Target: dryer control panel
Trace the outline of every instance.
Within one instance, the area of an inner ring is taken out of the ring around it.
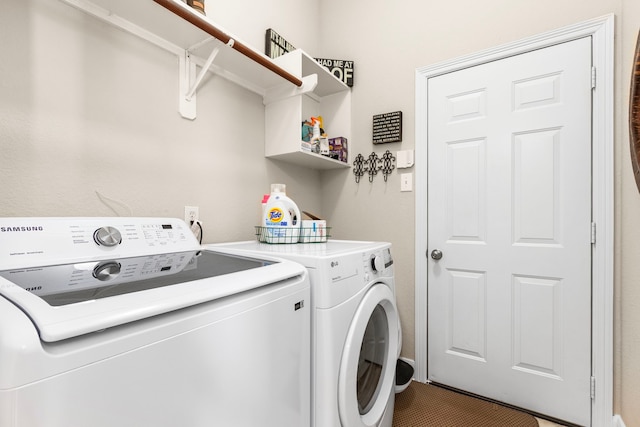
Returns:
[[[381,250],[363,254],[363,260],[365,276],[365,280],[368,281],[374,277],[393,277],[393,259],[389,247]]]

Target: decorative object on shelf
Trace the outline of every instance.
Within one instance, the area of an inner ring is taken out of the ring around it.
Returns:
[[[272,29],[267,29],[265,36],[265,55],[271,58],[275,58],[292,51],[296,49],[294,46]]]
[[[336,160],[346,163],[348,162],[348,143],[347,138],[343,137],[336,137],[328,139],[329,147],[329,157]]]
[[[373,130],[372,134],[373,143],[376,144],[396,142],[402,142],[402,111],[397,111],[388,113],[373,115]]]
[[[312,57],[299,48],[272,60],[273,62],[301,75],[304,82],[303,87],[299,89],[283,84],[268,91],[263,100],[265,107],[265,157],[319,170],[350,168],[354,156],[348,157],[346,143],[351,134],[351,91],[348,86],[334,77]],[[315,130],[310,116],[325,118],[320,123],[320,138],[317,153],[313,152],[313,145],[311,141]],[[303,141],[307,136],[310,141]]]
[[[381,166],[384,177],[386,183],[388,175],[395,169],[395,163],[396,159],[389,150],[386,150],[381,159],[382,164]]]
[[[364,174],[364,164],[365,160],[362,154],[358,154],[355,159],[353,163],[354,168],[353,171],[355,178],[356,183],[360,183],[360,179]]]
[[[375,152],[372,152],[369,156],[365,163],[364,169],[369,175],[369,182],[373,182],[375,175],[377,175],[378,171],[382,169],[382,165],[379,158]]]
[[[639,31],[634,59],[634,66],[632,71],[630,96],[629,115],[630,143],[632,167],[637,187],[640,191],[640,33]]]
[[[193,8],[195,10],[203,14],[204,15],[206,15],[205,10],[205,0],[187,0],[187,4]]]
[[[330,59],[318,58],[314,58],[320,65],[324,67],[332,74],[340,80],[344,82],[348,87],[353,87],[354,71],[354,62],[347,60]]]

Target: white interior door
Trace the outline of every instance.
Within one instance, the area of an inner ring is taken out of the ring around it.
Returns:
[[[440,250],[442,258],[428,260],[428,371],[430,380],[582,425],[590,425],[591,328],[591,38],[584,38],[431,78],[428,83],[428,251]]]

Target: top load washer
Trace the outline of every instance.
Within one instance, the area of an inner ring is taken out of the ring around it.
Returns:
[[[0,425],[4,427],[133,426],[207,426],[214,425],[292,427],[309,425],[310,291],[307,271],[297,263],[266,256],[240,256],[224,250],[203,250],[183,220],[161,218],[0,218]]]
[[[399,350],[399,323],[396,305],[393,263],[389,243],[332,240],[324,243],[288,244],[273,245],[252,241],[220,244],[212,247],[224,248],[239,254],[271,255],[301,263],[309,272],[311,283],[312,353],[312,427],[391,427],[395,392],[395,368]]]

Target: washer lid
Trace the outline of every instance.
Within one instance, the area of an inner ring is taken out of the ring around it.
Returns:
[[[220,298],[291,278],[306,275],[306,269],[291,262],[272,259],[259,259],[216,251],[203,250],[149,255],[125,258],[16,269],[0,271],[0,296],[4,296],[23,310],[35,324],[43,341],[51,342],[73,337]]]

